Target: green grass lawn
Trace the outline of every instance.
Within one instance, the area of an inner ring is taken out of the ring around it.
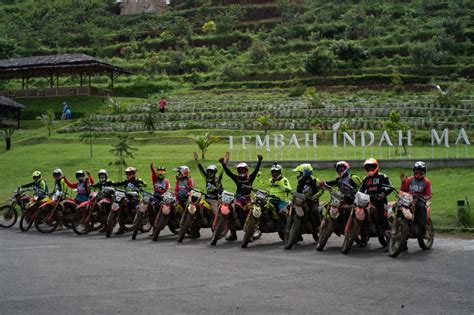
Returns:
[[[99,139],[93,147],[94,158],[89,157],[89,146],[78,141],[77,135],[55,135],[49,139],[45,136],[21,134],[22,138],[14,142],[12,151],[0,153],[0,168],[3,184],[0,188],[0,196],[6,199],[18,185],[30,182],[32,172],[37,169],[42,171],[49,184],[53,184],[51,173],[54,168],[61,168],[69,178],[74,178],[75,171],[79,169],[87,170],[94,174],[101,168],[108,168],[112,180],[117,180],[119,175],[114,167],[108,165],[114,158],[109,151],[110,145],[114,140],[110,138]],[[196,150],[196,146],[186,137],[193,132],[182,132],[160,134],[155,137],[137,139],[132,145],[139,149],[135,153],[135,159],[129,159],[128,163],[138,168],[139,176],[150,184],[151,178],[148,164],[153,161],[155,165],[164,164],[168,169],[169,178],[173,177],[174,173],[171,169],[179,165],[189,165],[198,187],[203,188],[203,181],[192,158],[192,152]],[[433,217],[437,225],[448,226],[456,226],[457,222],[456,200],[473,195],[467,179],[474,176],[474,169],[431,170],[428,174],[433,183]],[[219,144],[210,148],[205,164],[211,163],[218,164],[217,160],[227,149],[227,145]],[[393,169],[382,170],[390,176],[394,185],[399,186],[398,176],[402,172],[409,173],[411,165],[407,165],[407,170]],[[336,175],[334,170],[316,170],[316,176],[322,179],[331,179]],[[323,145],[321,152],[327,152],[321,155],[329,160],[333,160],[333,152],[331,147]],[[286,168],[284,174],[290,179],[292,184],[296,184],[295,174]],[[234,190],[234,186],[226,176],[223,185],[230,190]],[[365,173],[359,168],[354,168],[354,172],[362,177]],[[275,159],[262,151],[265,159]],[[264,169],[264,177],[269,176],[269,169]],[[337,155],[343,159],[343,151],[338,151]],[[252,152],[252,159],[255,159],[256,152]],[[322,200],[329,198],[326,193]]]

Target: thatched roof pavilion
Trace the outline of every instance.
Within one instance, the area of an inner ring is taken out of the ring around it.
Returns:
[[[15,101],[5,97],[0,96],[0,128],[19,128],[20,124],[20,110],[26,107],[25,106]]]

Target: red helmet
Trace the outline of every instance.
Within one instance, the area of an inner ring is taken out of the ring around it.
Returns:
[[[248,171],[249,171],[249,167],[247,163],[242,162],[238,164],[237,164],[236,168],[239,176],[243,177],[243,176],[247,175]]]
[[[340,177],[342,177],[346,174],[350,172],[350,165],[348,162],[344,161],[337,161],[334,166],[336,170]]]
[[[370,158],[364,161],[364,168],[365,168],[369,175],[369,176],[373,176],[378,173],[379,166],[379,162],[375,159],[374,158]]]

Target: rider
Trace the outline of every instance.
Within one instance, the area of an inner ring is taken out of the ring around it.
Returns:
[[[154,192],[154,198],[159,202],[161,202],[163,198],[163,194],[169,190],[170,186],[170,182],[166,177],[166,170],[165,166],[160,165],[155,170],[153,162],[150,165],[150,167]]]
[[[43,179],[42,178],[42,173],[39,171],[34,171],[32,175],[33,181],[33,182],[19,186],[22,188],[26,188],[33,187],[35,191],[33,195],[37,195],[40,198],[48,194],[48,187],[45,180]]]
[[[414,196],[416,210],[415,215],[415,221],[419,224],[420,228],[420,234],[423,235],[425,234],[427,222],[427,215],[426,202],[432,197],[431,182],[426,176],[427,167],[425,162],[421,161],[417,161],[413,167],[413,176],[409,176],[408,178],[403,174],[400,175],[401,183],[401,191],[408,192]]]
[[[352,204],[354,200],[355,194],[359,189],[362,182],[360,178],[356,175],[350,172],[350,164],[345,161],[337,161],[334,166],[339,177],[334,180],[327,181],[323,183],[329,186],[338,187],[340,192],[344,195],[344,198],[347,204]]]
[[[106,187],[112,187],[113,182],[112,181],[108,179],[108,172],[104,169],[100,169],[98,172],[98,176],[99,180],[97,183],[93,184],[90,185],[90,187],[99,189],[99,191],[101,191]]]
[[[175,193],[177,197],[178,202],[184,210],[185,204],[187,202],[190,191],[194,188],[194,182],[190,174],[190,170],[188,166],[180,166],[174,170],[177,171],[175,187]]]
[[[205,200],[210,204],[213,215],[216,215],[218,211],[218,199],[223,190],[222,182],[223,172],[223,168],[218,168],[214,165],[209,165],[205,170],[202,165],[198,160],[198,156],[197,152],[194,152],[194,159],[197,163],[198,168],[206,183],[206,191]]]
[[[289,192],[291,192],[291,187],[290,183],[288,179],[282,175],[282,166],[276,163],[274,163],[271,168],[271,178],[267,182],[261,183],[264,185],[269,187],[269,193],[279,198],[277,199],[273,198],[269,199],[279,214],[286,214],[286,207],[288,204],[290,199],[289,196]]]
[[[67,193],[67,185],[66,185],[64,177],[63,172],[62,170],[58,168],[53,171],[53,177],[55,181],[54,183],[54,187],[53,191],[56,193],[57,192],[63,193]]]
[[[260,169],[263,158],[261,155],[258,155],[258,162],[256,167],[253,172],[249,176],[249,167],[246,163],[242,162],[236,165],[237,174],[232,173],[226,164],[228,162],[226,158],[222,157],[219,160],[226,174],[233,180],[236,185],[236,192],[237,198],[235,202],[239,205],[242,210],[251,202],[251,188],[245,186],[252,186],[253,183]],[[233,241],[237,240],[237,235],[235,226],[232,224],[230,224],[229,228],[231,235],[225,240],[229,241]],[[240,213],[239,214],[237,210],[236,213],[242,223],[245,220],[244,213]]]
[[[88,200],[90,191],[90,185],[95,183],[89,172],[87,172],[87,179],[85,172],[82,170],[78,170],[75,175],[76,178],[78,182],[77,183],[73,183],[69,181],[65,176],[64,179],[65,182],[68,187],[73,189],[77,189],[77,195],[74,199],[79,203],[83,202]]]
[[[393,189],[388,187],[392,185],[387,175],[379,172],[379,163],[375,158],[370,158],[364,161],[364,167],[368,174],[363,180],[359,190],[364,193],[370,195],[370,199],[377,211],[376,214],[376,220],[377,234],[382,235],[385,231],[389,230],[388,220],[385,208],[387,204],[387,195],[391,193]],[[363,247],[367,245],[367,237],[362,235],[360,246]]]
[[[124,170],[127,178],[121,182],[112,183],[112,187],[124,187],[126,191],[140,191],[142,188],[147,186],[145,182],[141,179],[136,177],[137,169],[134,167],[128,167]],[[130,200],[128,207],[128,213],[130,216],[138,203],[138,200]],[[123,234],[125,231],[125,225],[124,220],[119,220],[119,225],[120,225],[119,229],[115,234]]]
[[[314,170],[311,164],[305,163],[296,167],[293,171],[298,172],[297,179],[298,180],[297,185],[296,191],[305,195],[309,211],[309,215],[314,219],[314,225],[318,231],[321,222],[320,217],[318,206],[319,206],[319,197],[322,195],[323,191],[319,189],[321,183],[319,179],[313,176]]]

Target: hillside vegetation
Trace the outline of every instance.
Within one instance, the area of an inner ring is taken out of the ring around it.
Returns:
[[[373,86],[393,85],[394,81],[413,88],[420,84],[425,86],[433,80],[437,82],[450,82],[459,78],[472,78],[474,74],[474,2],[466,0],[442,1],[427,0],[407,1],[325,1],[315,0],[295,3],[286,1],[183,1],[184,5],[163,14],[146,14],[134,16],[116,16],[105,10],[113,1],[99,0],[83,1],[57,0],[53,1],[3,0],[0,4],[0,58],[66,53],[86,53],[114,63],[134,71],[135,75],[119,78],[116,92],[120,95],[144,96],[159,91],[184,88],[208,89],[235,88],[286,88],[299,85],[334,86],[340,85]],[[95,85],[107,85],[108,81],[104,78],[95,80]],[[45,85],[46,81],[36,80],[35,85]],[[220,5],[235,2],[244,4]]]

